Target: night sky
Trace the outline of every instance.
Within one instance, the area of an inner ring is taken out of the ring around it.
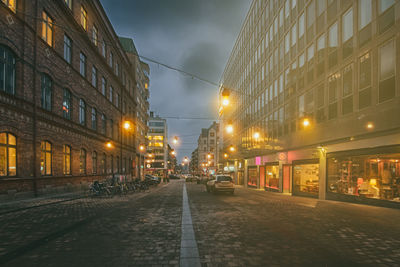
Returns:
[[[177,68],[218,84],[234,44],[252,0],[106,0],[100,0],[117,34],[125,37],[129,37],[133,39],[139,54],[157,61]],[[178,162],[186,156],[190,157],[191,152],[197,147],[197,139],[202,128],[210,127],[213,118],[217,119],[218,91],[217,87],[153,63],[147,62],[150,66],[150,109],[162,117],[210,118],[210,120],[167,119],[170,144],[176,149]],[[174,136],[178,136],[180,144],[175,146],[171,143]]]

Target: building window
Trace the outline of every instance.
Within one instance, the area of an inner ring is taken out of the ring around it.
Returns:
[[[16,79],[15,72],[15,66],[16,60],[13,53],[7,48],[3,46],[0,45],[0,91],[3,92],[14,95],[15,93],[15,83]]]
[[[81,51],[80,56],[80,74],[84,77],[86,77],[86,57]]]
[[[65,4],[67,5],[69,9],[72,9],[72,0],[64,0]]]
[[[328,115],[328,119],[332,119],[337,118],[337,106],[338,84],[338,80],[340,77],[339,73],[335,73],[337,74],[334,74],[328,78],[328,96],[329,106]]]
[[[114,87],[110,86],[109,95],[109,100],[112,104],[113,102],[113,88]]]
[[[81,6],[81,26],[85,29],[83,30],[87,31],[87,13],[83,6]]]
[[[104,152],[102,157],[101,164],[101,169],[103,174],[106,174],[107,172],[107,162],[106,160],[107,158],[105,153]]]
[[[342,107],[342,114],[344,115],[353,112],[353,66],[352,64],[344,68],[343,77],[343,88]]]
[[[393,4],[394,6],[395,0],[380,0],[379,3],[379,13],[381,14],[391,7]]]
[[[113,54],[114,53],[110,52],[109,63],[110,67],[113,68]]]
[[[102,87],[101,88],[103,96],[107,95],[106,94],[106,80],[103,76],[102,78]]]
[[[86,150],[82,148],[80,151],[80,174],[86,174]]]
[[[114,171],[114,167],[113,162],[114,164],[113,155],[111,155],[110,158],[110,166],[109,173],[113,173]]]
[[[3,3],[10,9],[15,13],[16,13],[16,10],[17,0],[2,0]]]
[[[66,175],[70,175],[71,173],[71,147],[68,145],[63,145],[63,174]]]
[[[353,38],[352,40],[353,34],[353,9],[351,8],[350,7],[349,11],[344,14],[342,18],[342,33],[343,53],[343,58],[345,58],[352,54],[353,50]]]
[[[16,176],[17,162],[16,139],[16,138],[13,134],[2,132],[4,133],[0,133],[0,176]]]
[[[97,153],[95,150],[92,154],[92,170],[93,174],[96,174],[97,172]]]
[[[43,11],[42,14],[42,39],[50,46],[52,46],[53,38],[53,21],[45,11]]]
[[[44,74],[42,74],[42,80],[41,78],[42,87],[42,91],[41,102],[42,108],[47,109],[45,110],[51,111],[52,107],[52,81],[48,75]]]
[[[359,86],[359,109],[362,109],[371,105],[371,68],[372,67],[371,62],[371,56],[370,52],[368,52],[360,58],[360,65]]]
[[[359,38],[358,36],[359,41],[359,45],[361,46],[368,42],[371,39],[372,31],[371,23],[372,19],[372,1],[370,0],[359,0],[358,8],[359,12]]]
[[[329,48],[328,53],[329,51],[329,61],[328,59],[329,68],[336,66],[337,62],[337,57],[338,37],[338,32],[337,23],[334,23],[329,29],[329,41],[328,39]]]
[[[103,133],[105,136],[106,132],[106,117],[103,113],[101,116],[102,125],[102,129],[101,127],[102,131],[102,135]]]
[[[96,47],[98,44],[98,31],[96,26],[93,26],[92,29],[92,41]]]
[[[95,108],[92,108],[91,119],[91,126],[93,130],[97,130],[97,112]]]
[[[319,189],[319,163],[310,163],[308,164],[295,164],[293,167],[293,193],[297,195],[318,195]]]
[[[119,107],[120,98],[118,92],[116,95],[116,97],[115,101],[116,99],[115,104],[118,109]]]
[[[397,188],[399,182],[400,172],[400,153],[389,153],[390,149],[387,153],[381,153],[377,154],[373,153],[360,155],[359,152],[352,155],[331,157],[327,159],[327,173],[328,191],[333,193],[349,195],[356,197],[360,197],[382,199],[393,201],[398,201],[400,196],[400,192]]]
[[[103,57],[106,57],[106,42],[103,38],[102,47],[102,53]]]
[[[394,41],[391,41],[380,47],[379,52],[380,57],[379,84],[379,102],[382,102],[393,99],[395,95],[395,71],[396,57]]]
[[[71,101],[72,97],[71,93],[68,89],[64,89],[63,92],[63,108],[62,106],[63,112],[63,117],[67,119],[71,119],[71,106],[72,108]]]
[[[92,86],[96,88],[97,88],[97,70],[95,66],[92,66]]]
[[[110,120],[110,136],[113,140],[114,134],[114,129],[113,120]]]
[[[40,167],[41,175],[52,175],[52,146],[50,142],[46,141],[42,141],[41,144],[41,160]]]
[[[70,38],[66,35],[64,35],[64,59],[69,63],[71,63],[71,58],[72,54],[71,49],[72,51],[72,42]]]
[[[86,104],[84,100],[82,99],[80,99],[79,104],[79,123],[82,125],[86,125]]]
[[[117,61],[115,67],[115,72],[116,76],[119,76],[119,65]]]

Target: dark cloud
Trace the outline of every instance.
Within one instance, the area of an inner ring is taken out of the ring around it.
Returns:
[[[107,0],[100,0],[116,31],[119,35],[133,38],[139,54],[149,57],[158,61],[194,74],[212,82],[218,83],[251,2],[250,0]],[[212,85],[150,63],[150,97],[151,109],[161,116],[208,117],[213,118],[217,116],[217,87]],[[184,135],[188,133],[200,133],[201,128],[207,128],[213,121],[201,120],[178,120],[168,119],[168,124],[170,139],[175,135]],[[197,136],[184,137],[185,147],[177,148],[180,159],[187,155],[197,146]]]

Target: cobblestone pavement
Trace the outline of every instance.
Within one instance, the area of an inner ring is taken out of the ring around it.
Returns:
[[[204,185],[188,184],[187,188],[195,233],[202,266],[400,266],[400,210],[345,203],[304,198],[248,189],[237,189],[234,196],[223,194],[210,194],[206,192]]]
[[[131,266],[152,265],[179,266],[182,202],[182,182],[174,182],[167,185],[160,185],[156,188],[151,188],[150,192],[135,193],[124,197],[104,198],[90,198],[78,199],[4,214],[0,216],[0,265],[9,266]],[[50,200],[46,199],[35,204],[46,204]],[[15,205],[20,209],[23,204],[19,202]],[[11,209],[9,204],[7,210]],[[33,205],[25,202],[29,206]]]
[[[182,229],[182,221],[193,226],[193,243],[189,250],[198,256],[202,266],[400,266],[400,210],[296,197],[248,189],[238,188],[234,195],[206,193],[204,185],[186,183],[190,212],[186,204],[186,214],[191,214],[191,219],[182,216],[183,181],[173,181],[167,185],[161,185],[146,192],[132,194],[124,197],[104,198],[83,198],[71,200],[64,196],[10,203],[3,210],[0,206],[0,266],[13,266],[180,266],[181,245],[189,242],[182,235],[191,229]],[[39,206],[24,210],[24,207]],[[183,246],[188,251],[189,246]]]

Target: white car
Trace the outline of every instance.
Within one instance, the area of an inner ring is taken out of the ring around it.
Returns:
[[[206,185],[207,192],[228,192],[232,194],[234,194],[234,184],[231,177],[227,175],[217,175],[215,178],[215,179],[208,181]]]

